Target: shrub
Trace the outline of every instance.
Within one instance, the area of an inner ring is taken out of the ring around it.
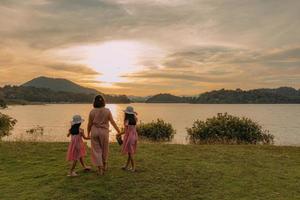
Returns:
[[[37,126],[26,130],[26,133],[32,135],[42,136],[44,133],[44,128],[41,126]]]
[[[0,113],[0,141],[2,137],[10,135],[10,133],[13,129],[14,125],[16,124],[17,120],[14,119],[7,115]]]
[[[157,119],[156,121],[153,121],[149,123],[141,123],[138,125],[137,126],[137,130],[140,137],[149,139],[153,141],[170,141],[174,136],[176,132],[175,130],[170,123],[168,123],[161,119]]]
[[[37,126],[26,130],[26,133],[32,136],[32,141],[37,141],[40,136],[43,136],[44,132],[44,127],[37,125]]]
[[[2,99],[0,97],[0,108],[6,108],[7,107],[6,102]]]
[[[206,121],[196,120],[191,128],[187,128],[188,138],[190,142],[195,144],[200,143],[212,143],[247,144],[260,144],[258,143],[267,144],[273,144],[274,136],[270,134],[267,130],[263,130],[261,126],[257,123],[248,118],[243,117],[241,118],[224,113],[224,114],[220,113],[216,116],[208,119]]]

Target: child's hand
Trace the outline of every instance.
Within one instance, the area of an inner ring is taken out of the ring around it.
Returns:
[[[89,136],[84,136],[82,137],[86,140],[90,140],[92,138]]]

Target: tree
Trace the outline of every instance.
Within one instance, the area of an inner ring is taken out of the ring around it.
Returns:
[[[13,130],[14,125],[16,124],[17,120],[7,115],[0,113],[0,139],[5,136],[6,136],[10,135],[12,130]]]

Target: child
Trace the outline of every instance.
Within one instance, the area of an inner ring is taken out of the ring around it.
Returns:
[[[137,117],[136,118],[137,113],[135,112],[134,111],[133,107],[129,106],[124,111],[125,114],[124,121],[125,132],[117,135],[117,137],[119,137],[123,134],[125,134],[124,136],[124,140],[122,146],[122,153],[128,155],[128,157],[126,165],[121,169],[125,170],[129,170],[135,173],[136,169],[133,155],[137,152],[136,151],[138,137],[136,129]],[[129,169],[129,165],[131,164],[131,169]]]
[[[69,129],[68,138],[71,134],[71,141],[68,148],[67,159],[69,161],[73,161],[71,167],[70,171],[68,175],[69,176],[78,176],[78,175],[74,170],[76,166],[78,160],[80,160],[80,162],[85,171],[89,171],[91,167],[85,166],[83,158],[86,154],[85,146],[82,139],[82,138],[86,139],[90,139],[85,136],[84,131],[84,130],[80,128],[81,123],[84,122],[80,115],[74,115],[72,120],[71,123],[71,128]]]

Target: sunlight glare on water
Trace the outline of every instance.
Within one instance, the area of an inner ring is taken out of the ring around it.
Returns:
[[[198,104],[199,105],[189,104],[131,104],[138,113],[138,117],[139,121],[148,122],[160,118],[172,124],[177,132],[172,142],[182,144],[187,143],[186,138],[186,127],[191,127],[194,120],[198,119],[203,120],[222,112],[226,112],[238,116],[246,116],[260,123],[264,128],[269,130],[275,137],[275,143],[278,145],[300,145],[300,104],[257,105],[240,105],[236,104],[220,105]],[[11,116],[18,120],[12,135],[3,139],[8,140],[27,140],[31,138],[25,131],[38,125],[44,127],[44,135],[37,139],[43,141],[69,141],[69,138],[66,137],[73,114],[80,114],[86,120],[81,126],[86,130],[88,115],[93,106],[89,104],[50,104],[48,105],[8,106],[10,108],[0,111]],[[123,111],[129,104],[108,104],[107,106],[111,111],[117,123],[122,128],[124,115]],[[115,131],[110,125],[110,140],[114,142]]]

